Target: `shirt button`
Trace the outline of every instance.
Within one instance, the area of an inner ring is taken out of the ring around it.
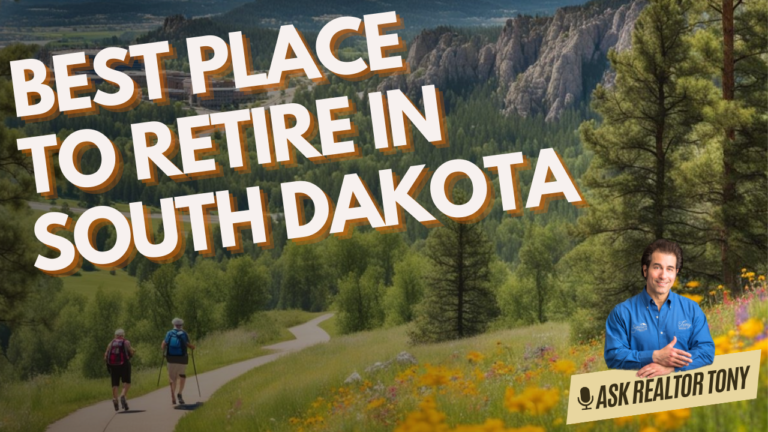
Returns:
[[[663,334],[663,330],[662,332],[659,333]]]
[[[655,317],[658,319],[658,316]]]

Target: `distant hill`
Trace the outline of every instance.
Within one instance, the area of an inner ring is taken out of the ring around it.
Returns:
[[[391,0],[383,1],[373,0],[361,1],[327,0],[297,0],[278,2],[271,0],[256,0],[235,8],[220,18],[234,24],[277,28],[282,25],[291,24],[304,31],[318,30],[328,21],[338,16],[352,16],[361,17],[366,14],[391,11],[396,11],[401,17],[407,30],[418,30],[442,25],[459,26],[503,26],[506,19],[521,14],[552,14],[555,10],[564,6],[583,4],[585,0],[476,0],[472,1],[458,0],[427,0],[423,1],[403,0]]]
[[[3,0],[0,4],[0,27],[48,27],[125,24],[150,22],[160,20],[167,16],[181,14],[187,17],[195,17],[221,14],[248,2],[247,0],[87,0],[21,0],[16,2]]]
[[[0,27],[50,27],[144,23],[179,14],[188,18],[224,14],[226,22],[247,27],[257,26],[274,28],[290,23],[305,31],[316,31],[327,21],[337,15],[361,16],[365,14],[395,10],[403,17],[406,27],[410,29],[419,29],[443,25],[464,26],[503,25],[505,19],[519,14],[551,14],[559,7],[584,3],[584,0],[477,0],[470,2],[462,0],[436,0],[415,1],[411,0],[363,1],[333,0],[299,0],[285,1],[263,0],[96,0],[22,0],[17,2],[7,1],[0,2]]]

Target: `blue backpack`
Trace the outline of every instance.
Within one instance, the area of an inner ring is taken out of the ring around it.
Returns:
[[[186,356],[186,344],[182,338],[184,331],[172,330],[169,333],[169,341],[167,345],[168,349],[167,354],[171,356]]]

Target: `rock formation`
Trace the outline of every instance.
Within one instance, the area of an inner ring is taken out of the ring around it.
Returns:
[[[523,116],[545,114],[547,121],[557,120],[564,110],[584,100],[592,90],[601,75],[604,83],[611,85],[612,77],[608,70],[607,53],[612,48],[620,51],[630,47],[632,27],[646,2],[640,0],[624,2],[592,2],[582,6],[575,6],[558,9],[553,16],[545,17],[520,16],[507,20],[496,42],[484,44],[478,36],[467,40],[447,27],[423,31],[411,44],[407,60],[411,73],[388,78],[379,85],[380,92],[399,87],[413,100],[419,99],[421,86],[432,84],[441,87],[482,82],[495,77],[503,94],[505,112]]]

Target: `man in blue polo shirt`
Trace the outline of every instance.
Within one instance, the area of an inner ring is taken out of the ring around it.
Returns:
[[[607,366],[614,369],[639,369],[637,376],[649,378],[706,366],[713,362],[715,350],[706,317],[696,302],[670,291],[683,262],[682,250],[676,243],[661,239],[652,243],[644,252],[641,260],[642,274],[646,281],[646,287],[641,293],[616,306],[606,320],[606,338],[604,355]]]

